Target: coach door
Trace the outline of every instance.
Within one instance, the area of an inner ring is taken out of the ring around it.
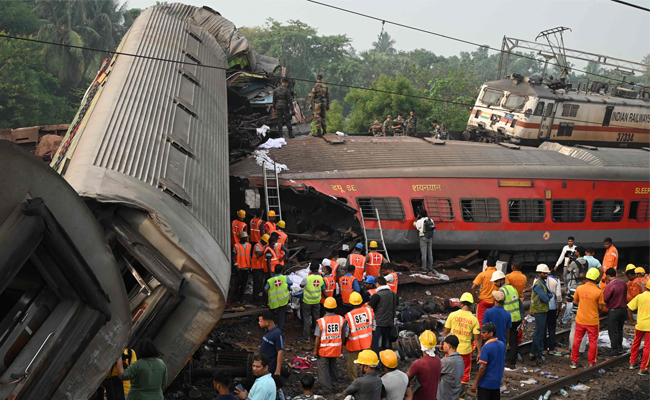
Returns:
[[[538,134],[538,139],[541,141],[549,140],[554,120],[555,110],[557,110],[555,103],[551,101],[547,101],[541,120],[539,129]]]

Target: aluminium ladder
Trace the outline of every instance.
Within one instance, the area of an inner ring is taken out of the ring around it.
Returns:
[[[273,162],[273,173],[270,177],[266,167],[268,163],[264,163],[262,167],[263,171],[264,187],[265,193],[266,211],[267,217],[270,210],[276,212],[276,221],[282,221],[281,202],[280,203],[279,181],[276,163]]]
[[[382,252],[387,261],[390,262],[390,260],[385,244],[381,222],[379,215],[378,209],[374,208],[376,219],[378,224],[378,228],[366,228],[366,221],[363,215],[363,211],[361,209],[360,211],[362,222],[361,220],[364,233],[366,254],[369,252],[369,242],[375,240],[378,244],[378,252]],[[375,237],[370,238],[369,236],[371,232]]]

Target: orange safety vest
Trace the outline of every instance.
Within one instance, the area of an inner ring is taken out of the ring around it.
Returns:
[[[261,243],[256,243],[253,249],[252,256],[252,269],[255,270],[266,270],[266,261],[264,255],[264,251],[265,247],[266,246]],[[256,251],[262,252],[262,256],[257,257],[255,254]]]
[[[235,261],[239,269],[247,269],[251,268],[251,251],[252,247],[250,243],[246,243],[243,245],[240,243],[236,243],[234,246],[236,251],[235,256]]]
[[[335,292],[336,286],[336,281],[334,277],[332,276],[325,276],[327,277],[323,277],[323,278],[325,285],[325,290],[326,296],[321,296],[321,300],[320,302],[321,304],[325,302],[326,297],[333,297]]]
[[[330,266],[332,270],[332,276],[335,277],[337,276],[338,268],[339,268],[339,264],[334,260],[330,260],[331,264]]]
[[[246,229],[247,225],[245,222],[238,220],[233,220],[232,225],[232,241],[233,245],[240,242],[238,234],[240,233]]]
[[[363,306],[347,313],[345,316],[350,331],[346,345],[346,349],[349,351],[357,351],[370,349],[372,341],[373,324],[374,316],[374,311],[369,307]]]
[[[603,260],[602,266],[604,267],[604,271],[611,268],[617,268],[618,262],[618,250],[612,245],[607,249],[605,254]]]
[[[366,270],[366,276],[377,277],[383,261],[383,255],[377,252],[368,252],[368,258],[369,258]]]
[[[269,273],[268,266],[266,260],[266,256],[267,250],[269,253],[270,251],[272,256],[271,261],[271,269],[270,273],[275,274],[275,268],[278,263],[279,263],[278,256],[274,249],[267,244],[264,248],[263,253],[263,268],[265,273]]]
[[[345,304],[350,304],[349,299],[350,296],[353,291],[353,283],[355,279],[354,276],[344,276],[339,279],[339,286],[341,294],[342,300]]]
[[[283,258],[285,253],[284,252],[282,249],[282,245],[278,242],[276,242],[274,246],[274,250],[278,257],[278,264],[283,265],[284,267],[284,262]]]
[[[370,289],[368,290],[367,291],[367,292],[370,296],[371,297],[376,293],[377,289]],[[368,304],[369,301],[365,303],[366,304]]]
[[[342,330],[344,322],[344,317],[337,315],[327,316],[317,320],[319,326],[321,331],[320,342],[320,346],[317,353],[322,357],[335,358],[339,357],[342,353]]]
[[[258,218],[253,218],[250,222],[250,241],[254,243],[260,242],[261,238],[261,233],[260,229],[262,226],[263,222],[264,221]]]
[[[366,259],[363,255],[354,253],[349,255],[349,264],[355,266],[354,277],[359,281],[363,281],[363,276],[365,269],[365,263]]]
[[[388,275],[394,275],[394,279],[393,282],[387,282],[388,285],[391,291],[392,291],[395,293],[397,293],[398,281],[398,275],[394,272]]]
[[[277,230],[276,223],[269,221],[267,221],[264,225],[264,230],[267,234],[271,235],[271,233],[276,231]]]
[[[286,246],[287,238],[288,240],[288,235],[284,232],[276,229],[275,233],[276,232],[277,232],[279,237],[278,239],[278,243],[282,243],[280,244]]]

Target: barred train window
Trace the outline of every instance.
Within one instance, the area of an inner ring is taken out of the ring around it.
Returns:
[[[617,222],[622,220],[624,213],[624,200],[606,200],[598,199],[593,201],[592,207],[591,220],[594,222]]]
[[[508,209],[510,222],[545,222],[545,203],[543,199],[508,199]]]
[[[499,199],[495,198],[474,198],[472,199],[461,199],[460,202],[463,220],[466,222],[488,222],[493,223],[501,221],[501,211]]]
[[[569,104],[565,104],[563,107],[562,116],[564,117],[568,116],[569,117],[576,117],[579,106],[577,105]]]
[[[405,218],[405,214],[401,200],[399,197],[367,197],[363,198],[357,198],[357,203],[364,219],[376,219],[375,209],[377,209],[381,220],[390,220],[403,221]]]
[[[650,199],[642,199],[640,200],[634,200],[630,202],[629,216],[627,217],[631,220],[635,220],[638,222],[647,222],[650,218]]]
[[[582,222],[585,220],[586,212],[586,201],[581,199],[560,199],[552,201],[552,222]]]
[[[432,197],[425,197],[425,206],[429,217],[435,221],[454,221],[454,215],[452,202],[450,198]]]

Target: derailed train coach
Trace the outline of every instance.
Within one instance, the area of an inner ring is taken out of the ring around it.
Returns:
[[[118,55],[106,60],[86,94],[81,107],[49,168],[7,142],[0,147],[0,161],[3,169],[0,213],[0,258],[2,309],[0,316],[0,398],[31,399],[86,399],[95,391],[125,347],[132,347],[142,338],[151,338],[162,353],[170,378],[176,375],[211,331],[223,312],[230,276],[228,203],[229,199],[226,73],[228,50],[206,26],[224,18],[210,9],[175,4],[149,8],[137,19],[118,47],[118,51],[145,57]],[[199,68],[199,64],[221,66],[225,69]]]

